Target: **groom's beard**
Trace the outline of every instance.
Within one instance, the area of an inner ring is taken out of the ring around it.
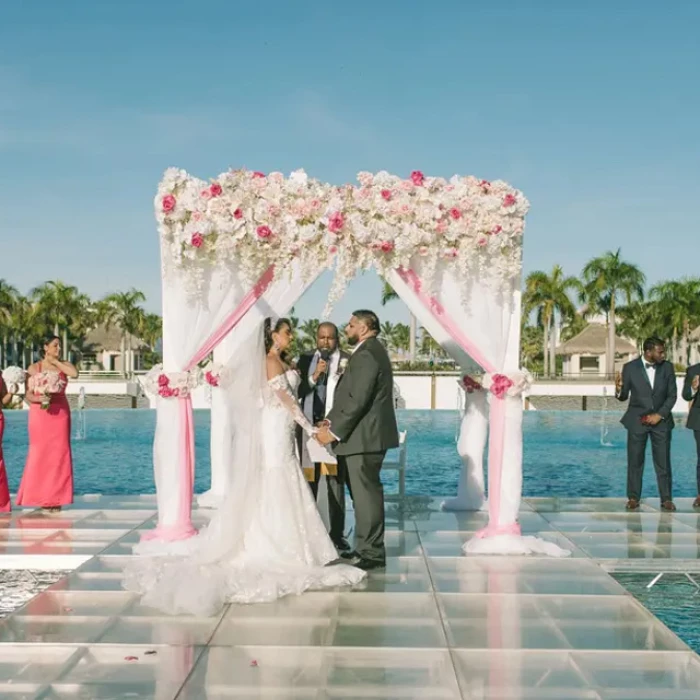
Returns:
[[[349,346],[353,347],[357,345],[359,343],[359,339],[356,335],[352,337],[347,337],[347,341]]]

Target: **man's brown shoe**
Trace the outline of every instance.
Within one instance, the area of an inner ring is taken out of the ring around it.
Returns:
[[[673,512],[677,510],[675,504],[671,501],[666,501],[661,504],[661,506],[662,510],[670,512]]]
[[[640,505],[639,501],[633,498],[631,498],[627,501],[626,508],[628,510],[634,510],[638,509]]]

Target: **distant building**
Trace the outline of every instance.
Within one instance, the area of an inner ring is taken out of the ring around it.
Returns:
[[[610,369],[606,368],[606,352],[608,329],[603,323],[590,323],[584,330],[569,340],[559,345],[556,350],[557,354],[563,356],[563,377],[584,375],[597,376],[609,375],[620,369],[621,365],[638,355],[638,349],[630,340],[616,336],[616,352],[615,367]]]
[[[107,327],[101,324],[86,335],[81,365],[84,370],[107,371],[126,373],[143,369],[144,352],[149,349],[148,345],[143,341],[135,336],[127,334],[122,356],[122,330],[116,326]]]

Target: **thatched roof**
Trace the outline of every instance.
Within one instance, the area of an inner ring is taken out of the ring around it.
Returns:
[[[559,345],[556,350],[557,354],[564,355],[582,354],[601,355],[605,354],[607,341],[608,330],[606,326],[602,324],[589,324],[584,330],[574,337],[564,343]],[[627,340],[618,336],[616,337],[616,353],[624,355],[636,353],[638,350],[634,344]]]
[[[88,332],[85,338],[85,345],[96,352],[104,350],[118,353],[121,349],[122,331],[118,326],[113,325],[108,328],[103,324]],[[131,349],[135,351],[148,348],[148,345],[143,341],[135,336],[131,335]]]

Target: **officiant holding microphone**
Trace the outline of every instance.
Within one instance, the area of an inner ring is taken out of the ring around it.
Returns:
[[[297,367],[301,377],[299,397],[306,418],[315,425],[324,420],[332,407],[335,389],[349,359],[349,355],[339,349],[339,330],[333,323],[325,322],[319,325],[316,338],[316,351],[301,355]],[[326,482],[328,506],[329,536],[340,553],[349,551],[350,547],[344,537],[344,494],[345,480],[342,463],[314,462],[309,455],[306,441],[300,437],[299,441],[302,466],[315,498],[319,501],[319,487],[322,481]]]

